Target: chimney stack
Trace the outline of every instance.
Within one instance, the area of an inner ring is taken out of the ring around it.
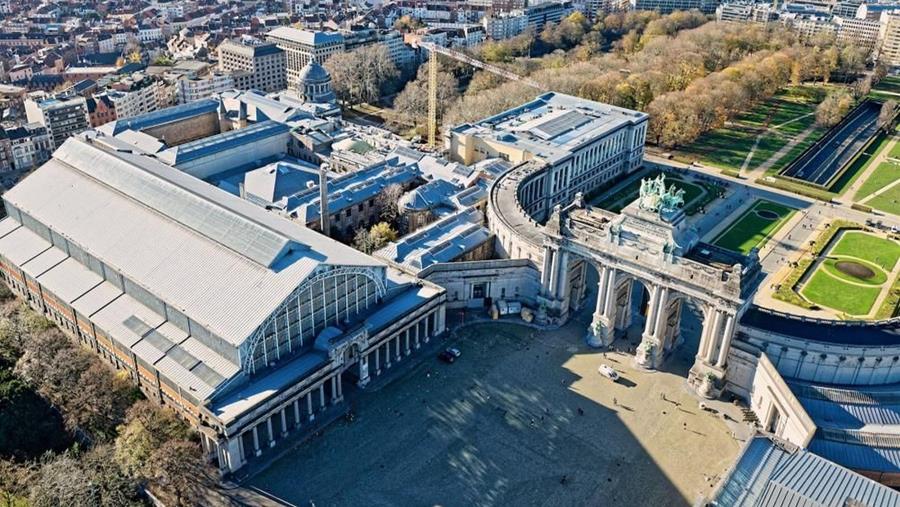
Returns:
[[[320,164],[319,181],[320,203],[320,229],[322,233],[327,236],[330,236],[330,214],[328,208],[328,193],[327,176],[329,165],[325,163]]]

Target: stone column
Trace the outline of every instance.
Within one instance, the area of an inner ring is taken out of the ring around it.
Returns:
[[[661,322],[664,322],[664,308],[668,293],[666,288],[659,286],[654,286],[652,290],[647,313],[642,340],[636,351],[635,361],[637,366],[648,369],[654,369],[658,366],[658,362],[660,355],[660,343],[658,337]]]
[[[707,337],[708,344],[707,347],[707,351],[704,360],[707,364],[713,364],[716,347],[719,337],[719,330],[721,326],[721,311],[715,308]]]
[[[390,339],[388,339],[384,341],[384,343],[386,352],[385,355],[385,367],[390,370],[391,364],[390,343]]]
[[[402,358],[400,346],[400,337],[398,334],[394,339],[396,359],[396,362],[400,362]]]
[[[288,429],[286,413],[286,407],[283,407],[281,411],[281,418],[282,434],[281,432],[282,438],[283,438],[287,436],[289,432]]]
[[[551,265],[549,285],[547,291],[547,296],[552,299],[556,298],[555,290],[558,285],[559,271],[559,261],[560,253],[554,250],[553,259]]]
[[[324,385],[324,381],[319,387],[320,409],[320,410],[324,411],[326,404],[325,400]]]
[[[335,377],[336,390],[337,394],[336,399],[335,397],[336,402],[340,402],[343,400],[342,385],[342,372],[339,372]]]
[[[331,404],[333,405],[337,403],[338,397],[337,383],[336,380],[337,375],[330,377],[331,389],[332,393],[331,394]]]
[[[381,374],[380,361],[380,346],[376,347],[375,348],[375,375],[377,376]]]
[[[301,420],[299,404],[299,399],[295,399],[293,403],[294,419],[295,423],[295,427],[299,428],[301,426],[300,421]]]
[[[609,345],[612,341],[614,337],[614,319],[610,310],[613,306],[610,301],[615,299],[615,270],[607,266],[601,266],[597,292],[597,299],[595,311],[592,317],[592,322],[588,329],[586,339],[589,346],[596,347],[601,347]]]
[[[733,336],[735,316],[729,314],[726,318],[724,333],[722,337],[722,344],[720,348],[716,365],[721,368],[725,366],[731,342]]]
[[[415,349],[419,349],[420,347],[420,341],[417,327],[413,325],[409,330],[413,335],[414,341],[414,345]]]
[[[542,289],[546,294],[549,284],[550,276],[552,265],[553,250],[549,246],[544,246],[543,251],[543,257],[541,273],[541,285]]]
[[[262,451],[259,446],[258,425],[254,425],[252,431],[253,436],[254,452],[255,456],[260,456]]]
[[[408,356],[411,352],[410,345],[410,330],[408,327],[404,332],[404,337],[405,345],[404,354]]]
[[[569,272],[568,263],[569,253],[566,251],[561,251],[561,259],[559,263],[559,274],[557,275],[558,281],[558,286],[554,286],[554,297],[560,300],[564,300],[568,281],[568,276]]]
[[[306,398],[307,412],[309,421],[313,421],[315,418],[315,414],[313,410],[312,403],[312,390],[307,392]]]
[[[358,365],[359,371],[359,379],[357,383],[358,387],[363,387],[368,384],[370,378],[368,368],[368,354],[360,357]]]
[[[269,438],[269,447],[275,447],[275,440],[272,422],[272,418],[273,417],[269,416],[266,421],[268,434]]]

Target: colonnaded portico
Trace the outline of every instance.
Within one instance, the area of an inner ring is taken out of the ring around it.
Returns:
[[[659,368],[663,356],[681,342],[680,323],[686,305],[696,309],[703,323],[696,360],[689,374],[689,380],[703,394],[711,396],[719,392],[737,322],[746,305],[742,292],[742,279],[752,271],[753,261],[741,263],[740,259],[702,243],[685,220],[680,190],[665,186],[663,178],[643,182],[639,199],[617,214],[585,206],[580,194],[567,206],[555,205],[544,225],[529,220],[531,239],[541,238],[539,268],[541,280],[540,306],[537,315],[538,321],[560,324],[568,319],[572,309],[580,307],[586,299],[585,273],[589,265],[597,269],[597,294],[592,321],[587,331],[587,343],[595,347],[607,347],[631,325],[635,316],[631,303],[634,290],[646,290],[648,294],[641,341],[635,353],[636,364],[647,369]]]

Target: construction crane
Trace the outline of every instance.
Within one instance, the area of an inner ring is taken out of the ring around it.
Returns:
[[[498,66],[483,62],[461,52],[429,42],[419,42],[419,46],[429,51],[429,67],[428,128],[428,145],[433,149],[437,149],[437,108],[438,104],[437,93],[438,56],[440,54],[511,80],[519,82],[542,91],[546,89],[543,85],[529,78],[520,76]]]

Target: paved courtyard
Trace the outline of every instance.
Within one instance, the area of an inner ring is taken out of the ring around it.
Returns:
[[[464,355],[455,365],[440,364],[432,354],[401,372],[391,384],[373,388],[354,402],[354,422],[341,421],[280,459],[248,483],[293,504],[322,506],[391,505],[687,505],[712,488],[720,474],[732,463],[741,445],[731,435],[740,426],[698,409],[698,400],[688,390],[683,375],[695,350],[681,350],[668,361],[674,372],[638,373],[630,366],[630,357],[616,352],[605,356],[582,345],[584,322],[574,322],[562,330],[547,333],[507,324],[480,324],[460,330],[446,341],[459,347]],[[615,385],[595,372],[602,361],[620,370],[623,379]],[[737,407],[721,403],[714,405],[737,417]]]

